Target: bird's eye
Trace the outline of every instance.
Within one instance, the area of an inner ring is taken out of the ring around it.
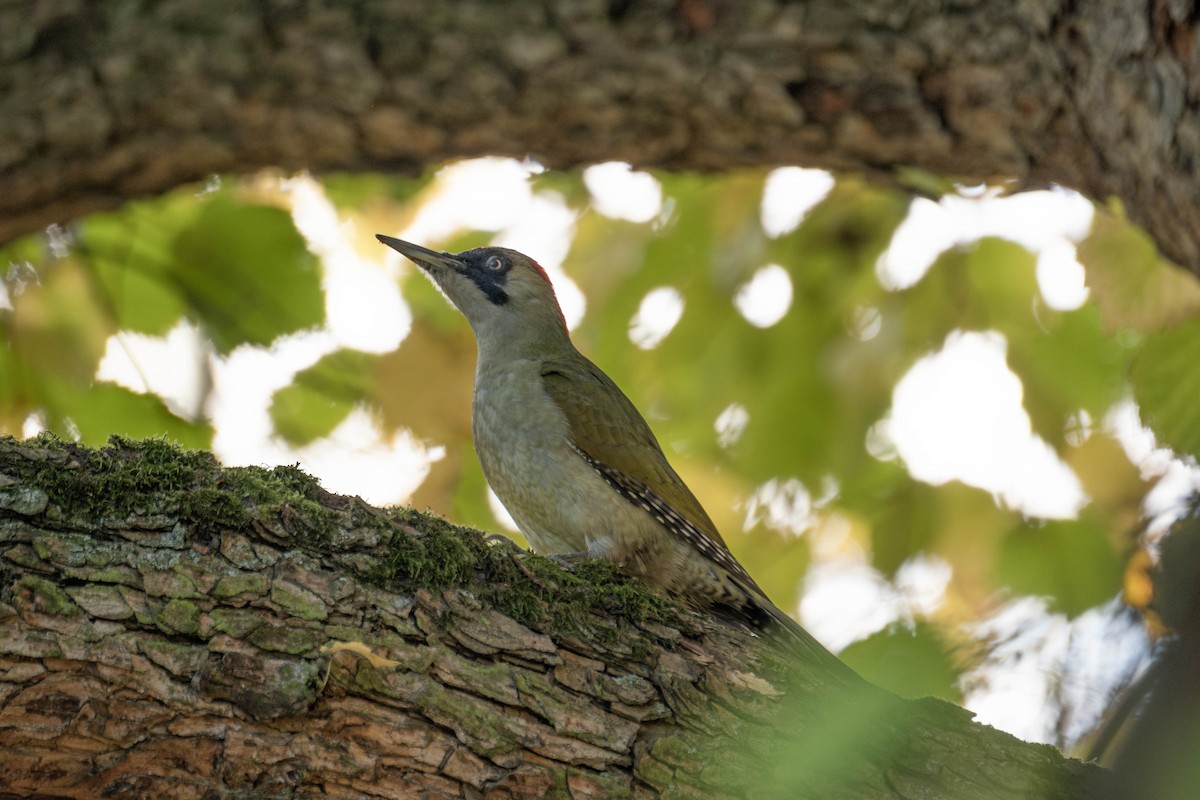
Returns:
[[[498,255],[492,255],[485,260],[485,265],[488,270],[495,271],[501,271],[505,265],[504,259]]]

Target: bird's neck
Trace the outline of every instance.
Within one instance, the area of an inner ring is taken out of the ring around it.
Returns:
[[[476,326],[474,330],[477,343],[479,362],[484,363],[503,363],[516,359],[543,359],[559,357],[568,357],[576,352],[568,333],[557,318],[532,319],[516,316],[499,320],[493,320],[485,327]]]

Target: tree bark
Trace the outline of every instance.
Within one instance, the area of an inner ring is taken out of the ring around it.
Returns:
[[[66,1],[5,3],[0,13],[0,241],[217,173],[271,167],[319,170],[415,170],[456,157],[492,154],[531,156],[557,168],[620,158],[645,167],[714,170],[749,164],[801,164],[872,173],[889,180],[907,166],[965,181],[1008,181],[1015,190],[1056,181],[1100,201],[1115,197],[1170,258],[1200,274],[1200,48],[1193,5],[1176,0],[882,2],[878,0],[745,0],[563,0],[443,3],[436,0],[364,0],[337,2]]]
[[[790,661],[765,640],[669,605],[594,563],[567,574],[550,561],[483,540],[482,535],[406,509],[376,510],[357,498],[330,495],[297,469],[221,469],[208,453],[179,451],[160,441],[114,441],[100,451],[46,439],[0,443],[0,797],[212,798],[216,797],[443,798],[559,797],[1088,798],[1104,772],[970,721],[967,713],[941,701],[904,701],[830,673],[818,663]]]

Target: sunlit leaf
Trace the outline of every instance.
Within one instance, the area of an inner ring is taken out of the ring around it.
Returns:
[[[894,170],[895,178],[900,185],[916,194],[931,198],[936,200],[956,192],[957,187],[955,182],[935,173],[915,167],[901,165]]]
[[[885,296],[874,277],[874,266],[903,212],[904,204],[888,193],[872,193],[854,182],[838,185],[795,231],[771,242],[771,259],[786,269],[793,283],[792,308],[780,322],[766,330],[755,329],[731,309],[733,337],[718,330],[714,351],[722,356],[721,366],[711,365],[707,371],[730,376],[733,387],[757,386],[740,400],[750,411],[750,422],[740,446],[745,465],[759,481],[777,475],[793,475],[816,487],[830,473],[839,480],[857,472],[866,454],[862,446],[869,428],[882,416],[890,402],[890,391],[905,361],[895,334],[864,339],[853,336],[854,315],[877,309]],[[673,354],[677,364],[690,363],[682,347]],[[726,295],[720,305],[729,308],[730,298]]]
[[[898,464],[876,462],[846,488],[853,493],[843,498],[847,506],[856,508],[871,521],[872,565],[890,577],[912,556],[930,549],[941,526],[941,516],[946,514],[940,489],[908,478],[907,474]],[[867,498],[859,495],[865,488],[872,492]],[[868,476],[874,476],[873,486],[867,483]]]
[[[445,456],[433,463],[430,474],[413,495],[412,502],[418,508],[429,507],[441,513],[455,514],[454,519],[469,524],[487,524],[494,529],[492,517],[457,516],[457,508],[476,508],[469,500],[460,502],[461,487],[471,469],[478,471],[471,442],[470,411],[475,345],[471,332],[462,316],[432,289],[428,287],[430,308],[441,314],[436,321],[414,305],[414,320],[411,330],[399,348],[378,358],[372,376],[375,387],[375,403],[386,431],[406,429],[423,442],[446,448]],[[478,504],[485,501],[480,482],[474,488]],[[412,277],[406,287],[429,283],[420,277]]]
[[[324,300],[316,261],[286,212],[274,207],[238,204],[221,194],[207,203],[193,224],[184,229],[174,243],[174,254],[180,264],[173,274],[221,354],[243,343],[265,345],[282,335],[318,325],[324,319]]]
[[[838,656],[868,680],[903,697],[913,698],[927,696],[935,696],[955,702],[961,701],[961,694],[957,688],[958,673],[950,649],[934,627],[923,622],[911,627],[893,625],[845,648]]]
[[[1193,276],[1162,260],[1154,243],[1145,232],[1112,213],[1097,213],[1091,234],[1077,247],[1078,259],[1085,267],[1088,287],[1109,331],[1127,328],[1150,332],[1170,327],[1200,313],[1200,285]]]
[[[1126,373],[1131,350],[1125,339],[1105,334],[1097,309],[1090,304],[1069,312],[1043,311],[1036,335],[1015,337],[1009,341],[1007,360],[1010,366],[1021,379],[1024,389],[1023,405],[1030,414],[1035,430],[1051,444],[1060,445],[1068,417],[1082,410],[1099,420],[1126,392]]]
[[[190,422],[173,414],[158,397],[150,394],[140,394],[108,382],[97,382],[85,391],[58,395],[55,412],[75,425],[84,443],[100,445],[116,430],[132,438],[161,436],[190,448],[209,449],[212,445],[212,430],[207,424]]]
[[[95,374],[108,337],[115,331],[112,321],[96,301],[90,277],[78,260],[66,259],[52,264],[43,271],[38,288],[30,287],[17,298],[11,316],[11,348],[23,364],[25,377],[35,385],[46,379],[64,381],[79,386],[88,386]]]
[[[269,411],[276,432],[294,445],[304,445],[331,433],[356,406],[366,400],[373,392],[373,367],[378,357],[359,351],[343,349],[325,356],[312,366],[299,372],[291,384],[275,392]]]
[[[535,193],[546,192],[552,192],[558,194],[569,205],[577,207],[586,206],[590,201],[590,194],[582,179],[582,172],[578,170],[568,171],[547,170],[542,172],[533,174],[530,178],[530,185]]]
[[[1068,465],[1080,479],[1084,490],[1094,505],[1111,515],[1114,528],[1133,530],[1142,513],[1141,501],[1153,484],[1153,480],[1144,480],[1137,465],[1131,462],[1129,455],[1120,442],[1110,433],[1103,431],[1092,431],[1085,441],[1066,450],[1064,454]]]
[[[1200,317],[1178,326],[1150,336],[1139,347],[1132,365],[1131,378],[1135,396],[1145,421],[1163,443],[1182,453],[1200,457]]]
[[[28,396],[20,376],[21,363],[16,356],[7,345],[7,332],[4,318],[0,315],[0,430],[18,431],[29,411]]]
[[[1122,583],[1122,569],[1120,561],[1100,519],[1086,515],[1077,520],[1053,520],[1038,526],[1025,526],[1012,530],[1004,540],[996,562],[996,573],[999,581],[1016,593],[1046,597],[1054,608],[1073,617],[1110,599],[1120,591]]]
[[[198,217],[200,207],[192,192],[178,192],[154,202],[134,202],[117,212],[90,217],[80,225],[79,250],[92,269],[121,329],[155,335],[163,335],[172,328],[186,311],[186,302],[172,274],[177,267],[172,247],[175,236]]]
[[[365,205],[386,199],[392,201],[404,201],[413,198],[429,183],[435,173],[431,170],[418,177],[405,177],[390,173],[328,173],[321,175],[320,181],[329,200],[340,209],[358,210]]]

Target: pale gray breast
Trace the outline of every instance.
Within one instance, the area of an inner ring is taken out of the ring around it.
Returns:
[[[477,453],[487,481],[534,547],[541,552],[580,552],[587,549],[587,525],[581,525],[579,510],[587,505],[583,499],[596,482],[596,476],[571,448],[565,417],[542,388],[538,365],[531,361],[516,361],[501,370],[477,371],[473,407],[473,432]]]

